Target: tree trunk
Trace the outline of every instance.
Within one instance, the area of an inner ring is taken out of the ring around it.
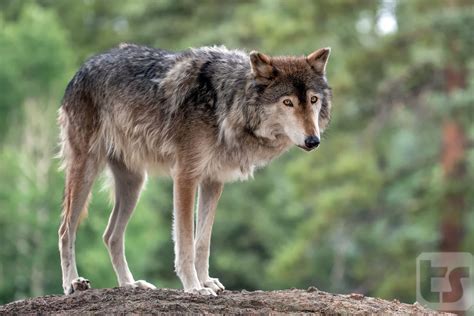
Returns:
[[[467,139],[466,134],[461,123],[456,119],[455,115],[448,115],[442,125],[442,137],[441,160],[443,172],[445,191],[443,198],[441,224],[441,237],[439,247],[439,252],[457,252],[461,250],[464,234],[464,227],[463,223],[466,206],[465,181],[466,169],[466,161]],[[462,69],[457,69],[453,66],[448,66],[445,72],[445,87],[448,94],[455,90],[465,88],[466,74]],[[452,284],[452,290],[449,292],[444,292],[442,298],[444,303],[454,302],[463,295],[463,290],[460,283]],[[449,277],[458,279],[462,276],[455,269]]]

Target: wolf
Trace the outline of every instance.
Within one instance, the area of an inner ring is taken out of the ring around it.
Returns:
[[[127,224],[137,203],[147,174],[168,174],[173,180],[173,233],[175,256],[175,270],[186,292],[213,295],[225,289],[220,280],[209,276],[209,258],[211,235],[217,204],[226,182],[246,179],[252,176],[255,169],[263,166],[295,145],[307,151],[317,148],[330,119],[332,93],[326,78],[326,68],[331,48],[320,48],[307,56],[291,57],[274,57],[254,51],[230,50],[222,46],[195,48],[174,52],[131,44],[122,44],[107,52],[94,56],[84,63],[67,86],[59,112],[59,123],[61,131],[61,155],[66,175],[62,215],[59,231],[59,245],[62,273],[62,284],[65,294],[88,289],[91,283],[78,275],[75,259],[75,241],[78,224],[86,212],[92,186],[99,173],[106,167],[112,172],[115,201],[103,238],[120,286],[154,289],[154,285],[143,280],[135,280],[128,266],[125,255],[124,235]],[[198,196],[196,228],[194,226],[194,208],[196,191]]]

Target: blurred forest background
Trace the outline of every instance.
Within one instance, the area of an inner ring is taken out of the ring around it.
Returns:
[[[19,298],[62,292],[57,238],[64,178],[54,157],[58,149],[57,110],[67,82],[85,59],[125,41],[178,50],[194,46],[223,44],[230,48],[255,49],[270,54],[308,54],[320,47],[331,46],[333,50],[328,67],[328,78],[333,88],[333,121],[319,149],[309,154],[295,148],[256,174],[254,181],[228,184],[219,205],[211,250],[211,275],[219,277],[228,289],[271,289],[315,286],[326,291],[345,293],[355,292],[413,303],[415,299],[416,258],[422,251],[474,251],[474,149],[473,111],[474,107],[474,7],[471,0],[356,1],[328,0],[183,1],[27,0],[1,0],[0,5],[0,304]],[[129,264],[136,278],[150,281],[161,287],[181,287],[173,269],[173,250],[171,236],[172,207],[171,180],[150,178],[127,232],[127,251]],[[79,274],[90,279],[94,287],[114,287],[117,283],[102,237],[111,208],[107,194],[97,182],[87,218],[81,225],[76,243]]]

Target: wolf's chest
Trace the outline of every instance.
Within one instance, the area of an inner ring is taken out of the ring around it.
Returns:
[[[253,178],[253,174],[255,170],[263,167],[269,163],[273,158],[279,155],[281,151],[273,153],[267,153],[263,155],[255,152],[251,154],[236,153],[229,159],[218,159],[219,161],[213,164],[211,163],[207,171],[208,176],[218,181],[223,182],[244,181]]]
[[[216,180],[224,183],[226,182],[243,181],[247,180],[253,176],[254,169],[254,165],[250,167],[245,169],[243,168],[228,168],[217,170],[211,176],[212,178]]]

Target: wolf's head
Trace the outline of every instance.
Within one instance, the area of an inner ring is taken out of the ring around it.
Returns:
[[[331,100],[331,91],[325,76],[325,69],[330,53],[330,48],[322,48],[305,57],[271,57],[258,52],[250,52],[250,60],[256,96],[255,101],[259,108],[260,124],[255,131],[255,135],[272,139],[282,134],[286,135],[295,145],[309,151],[319,146],[321,135],[327,126],[330,118]]]

